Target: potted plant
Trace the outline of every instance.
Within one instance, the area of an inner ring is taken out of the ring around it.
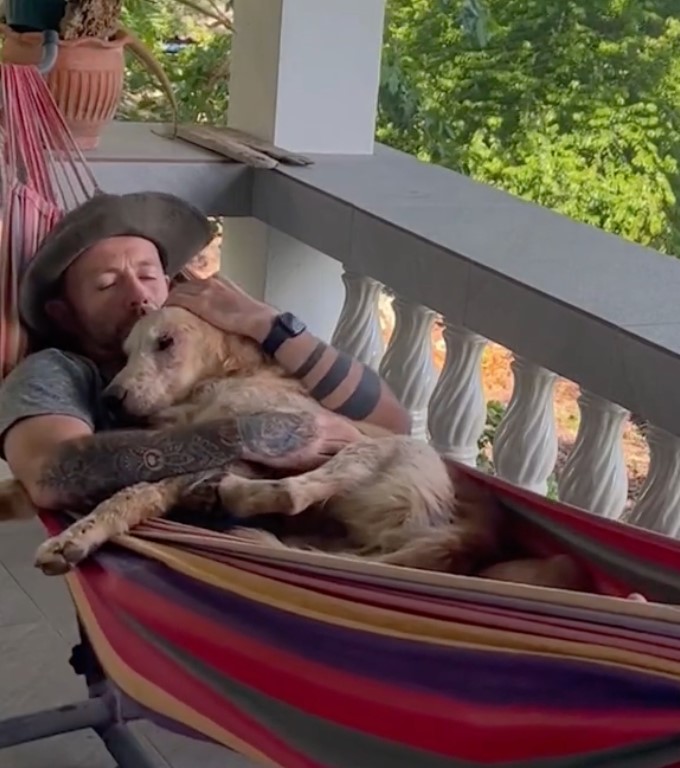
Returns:
[[[80,148],[85,150],[97,147],[103,128],[114,118],[121,99],[125,64],[124,53],[127,46],[159,78],[164,89],[175,107],[171,86],[161,67],[139,40],[121,26],[119,20],[124,0],[11,0],[5,6],[4,43],[1,56],[4,62],[20,64],[38,64],[43,56],[43,49],[49,30],[54,38],[55,24],[58,28],[57,54],[53,65],[46,74],[46,80],[52,94]]]

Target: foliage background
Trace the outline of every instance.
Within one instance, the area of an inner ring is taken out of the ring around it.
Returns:
[[[680,0],[389,0],[377,132],[379,140],[585,222],[666,253],[680,254],[680,217],[676,200],[680,191]],[[224,123],[227,104],[229,31],[207,16],[190,10],[178,0],[126,0],[123,20],[155,52],[175,86],[182,121]],[[160,121],[169,117],[167,101],[156,85],[136,62],[131,60],[122,117]],[[177,35],[189,35],[196,43],[169,54],[162,44]],[[225,11],[230,3],[200,0],[205,9]]]
[[[231,34],[228,28],[206,15],[195,12],[177,0],[125,0],[121,21],[140,38],[161,64],[173,86],[179,109],[178,118],[183,122],[206,122],[218,125],[225,123],[228,101],[228,69]],[[125,93],[118,118],[139,121],[169,121],[172,114],[167,98],[156,81],[137,60],[129,56],[126,74]],[[177,38],[189,38],[192,42],[175,52],[167,51],[167,43]],[[228,13],[229,3],[222,2],[220,10]],[[219,5],[202,0],[206,8]]]
[[[680,96],[680,2],[665,0],[485,0],[490,17],[487,45],[461,27],[461,13],[465,3],[448,0],[390,0],[378,134],[382,140],[590,224],[668,253],[680,253],[680,231],[676,200],[680,185],[678,180]]]

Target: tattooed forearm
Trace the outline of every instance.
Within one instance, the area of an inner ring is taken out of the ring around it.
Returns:
[[[339,351],[319,340],[308,332],[304,332],[279,347],[275,354],[276,360],[292,375],[300,379],[311,395],[327,409],[352,421],[363,421],[395,433],[408,434],[411,428],[410,416],[394,394],[376,371],[351,356]]]
[[[306,358],[293,372],[294,376],[309,384],[311,396],[342,416],[356,421],[365,420],[375,411],[383,397],[391,397],[391,394],[384,390],[382,380],[377,372],[348,355],[333,348],[319,340]],[[323,374],[319,376],[319,370],[323,370]]]
[[[317,423],[312,415],[281,412],[268,412],[166,430],[126,430],[106,432],[64,443],[53,460],[44,469],[39,482],[43,490],[54,495],[60,505],[81,508],[91,507],[119,490],[141,482],[156,482],[165,478],[216,469],[226,470],[231,463],[241,458],[247,458],[252,461],[271,459],[296,454],[310,444],[317,436]]]

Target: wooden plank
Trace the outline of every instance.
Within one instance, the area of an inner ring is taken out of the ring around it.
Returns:
[[[226,135],[218,129],[208,126],[199,126],[177,125],[176,137],[215,152],[227,158],[257,168],[272,169],[278,166],[278,160],[264,153],[250,147]]]
[[[239,130],[214,126],[181,124],[175,129],[166,129],[158,134],[168,138],[177,138],[214,152],[230,160],[246,164],[253,167],[271,169],[277,167],[279,162],[291,165],[306,166],[314,163],[311,159],[299,154],[293,153]]]
[[[279,147],[271,143],[253,136],[237,129],[231,128],[220,128],[219,130],[254,149],[269,155],[283,163],[298,166],[307,166],[313,164],[312,160],[306,156],[290,152]]]

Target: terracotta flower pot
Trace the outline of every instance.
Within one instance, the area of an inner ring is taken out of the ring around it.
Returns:
[[[124,32],[118,32],[114,38],[107,41],[94,38],[60,41],[56,64],[46,77],[46,81],[53,96],[80,148],[84,150],[95,148],[98,144],[102,130],[113,118],[119,105],[122,93],[125,62],[124,51],[128,38]],[[38,64],[42,54],[42,34],[32,32],[18,33],[3,25],[1,30],[5,39],[2,52],[2,60],[9,63],[24,64]]]

